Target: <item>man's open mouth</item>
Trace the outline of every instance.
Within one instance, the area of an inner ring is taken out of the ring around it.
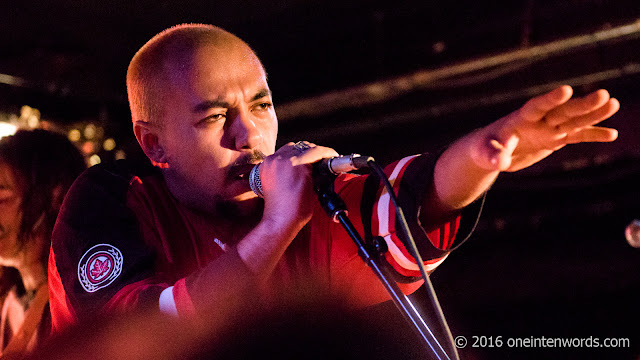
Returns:
[[[244,164],[240,165],[234,165],[230,170],[229,174],[229,178],[233,180],[241,180],[248,181],[249,175],[249,174],[255,165],[256,164]]]

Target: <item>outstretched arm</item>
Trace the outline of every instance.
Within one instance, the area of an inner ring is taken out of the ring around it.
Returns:
[[[530,100],[521,108],[497,121],[477,130],[454,142],[442,155],[436,163],[433,186],[424,206],[431,215],[440,214],[430,221],[438,221],[441,217],[466,206],[475,200],[490,187],[501,171],[516,171],[534,164],[568,144],[587,142],[611,142],[617,138],[617,130],[596,125],[613,115],[621,106],[616,99],[610,97],[606,90],[598,90],[582,98],[572,98],[573,89],[566,85]]]

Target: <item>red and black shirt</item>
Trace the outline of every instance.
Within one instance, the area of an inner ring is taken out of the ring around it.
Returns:
[[[211,300],[211,291],[204,294],[197,290],[203,288],[219,290],[220,299],[252,276],[233,248],[225,245],[212,222],[182,205],[171,195],[158,169],[132,169],[126,161],[120,161],[110,166],[97,165],[89,169],[78,178],[66,196],[53,233],[49,264],[50,305],[54,332],[89,318],[100,312],[133,309],[147,304],[171,309],[181,317],[197,313],[200,304]],[[364,306],[388,300],[389,296],[374,274],[359,257],[357,247],[340,225],[332,222],[318,204],[311,220],[292,242],[272,276],[279,283],[293,282],[303,274],[322,279],[331,289],[347,295],[350,302],[357,306]],[[463,211],[463,215],[432,229],[423,229],[418,220],[420,206],[429,188],[435,162],[435,156],[423,155],[404,158],[386,167],[385,172],[392,184],[428,271],[435,269],[448,255],[451,250],[466,240],[476,223],[481,207],[480,200]],[[342,174],[335,181],[335,189],[348,206],[350,219],[366,241],[377,235],[384,238],[389,250],[384,255],[387,263],[396,273],[399,286],[407,294],[421,286],[420,272],[397,230],[395,211],[385,188],[375,175]]]

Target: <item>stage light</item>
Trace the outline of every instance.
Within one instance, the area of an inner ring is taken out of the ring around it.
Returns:
[[[20,118],[22,122],[23,126],[25,126],[30,129],[34,129],[39,127],[41,116],[40,112],[37,108],[33,108],[27,105],[21,106],[20,114]]]
[[[84,136],[85,138],[90,140],[94,138],[96,134],[96,126],[93,124],[89,124],[85,127],[84,132]]]
[[[109,138],[105,140],[103,144],[103,147],[105,151],[112,151],[116,146],[115,140],[111,138]]]
[[[73,129],[69,131],[68,135],[68,139],[73,142],[76,142],[80,140],[81,136],[81,132],[77,129]]]
[[[119,160],[126,159],[126,153],[122,150],[117,150],[114,157],[115,157],[115,160]]]
[[[101,159],[96,153],[89,158],[89,162],[90,166],[96,165],[100,163],[101,163]]]
[[[14,125],[8,123],[0,122],[0,138],[4,137],[5,136],[13,135],[17,131],[17,127]]]
[[[38,127],[39,123],[39,120],[36,116],[32,115],[27,118],[27,125],[30,129],[34,129]]]
[[[89,141],[85,141],[80,147],[81,151],[86,155],[88,155],[96,153],[97,148],[97,144],[93,142]]]

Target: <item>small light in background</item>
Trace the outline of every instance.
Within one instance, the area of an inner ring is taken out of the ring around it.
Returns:
[[[118,160],[126,159],[126,153],[122,150],[117,150],[115,153],[115,159]]]
[[[5,136],[13,135],[17,131],[17,127],[14,125],[8,123],[0,122],[0,138],[4,137]]]
[[[30,129],[34,129],[38,127],[39,123],[39,119],[36,116],[32,115],[28,117],[27,121],[27,125]]]
[[[22,118],[26,118],[30,116],[33,110],[30,106],[26,105],[25,105],[21,107],[20,113],[20,117]]]
[[[41,120],[40,123],[40,128],[50,131],[55,129],[55,125],[53,124],[49,121],[45,120]]]
[[[115,140],[111,138],[109,138],[105,140],[103,144],[103,147],[105,151],[112,151],[116,146]]]
[[[434,54],[439,54],[443,53],[446,49],[446,43],[445,43],[441,41],[439,42],[437,42],[432,45],[432,50]]]
[[[38,128],[41,116],[40,112],[37,108],[33,108],[27,105],[21,106],[20,115],[20,119],[24,127],[25,124],[27,128],[33,129]]]
[[[81,150],[85,155],[94,154],[96,151],[96,146],[93,142],[87,141],[85,141],[81,146]]]
[[[81,136],[81,134],[79,130],[77,129],[73,129],[69,131],[68,135],[68,139],[73,142],[76,142],[80,140]]]
[[[101,162],[101,158],[96,154],[95,154],[90,157],[89,158],[89,165],[92,166],[99,164]]]
[[[94,138],[96,134],[96,126],[93,124],[89,124],[85,127],[84,132],[84,136],[85,138],[90,140]]]

